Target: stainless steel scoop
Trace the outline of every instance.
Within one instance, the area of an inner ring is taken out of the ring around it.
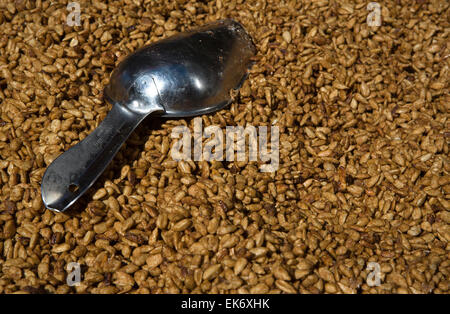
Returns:
[[[114,105],[112,109],[98,127],[83,140],[59,156],[49,165],[42,179],[41,190],[43,202],[48,209],[59,212],[64,211],[88,190],[109,164],[124,142],[145,117],[153,113],[162,117],[187,117],[205,114],[221,109],[231,102],[230,90],[239,88],[245,78],[256,50],[250,37],[239,23],[231,20],[224,20],[207,25],[193,31],[182,33],[142,48],[124,59],[113,72],[109,84],[104,91],[107,100]]]

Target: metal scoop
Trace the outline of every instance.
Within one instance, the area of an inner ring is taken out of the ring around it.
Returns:
[[[133,131],[147,115],[154,114],[163,117],[187,117],[205,114],[221,109],[232,101],[230,91],[240,87],[252,62],[251,57],[255,54],[256,50],[251,38],[240,24],[230,19],[207,25],[193,31],[182,33],[142,48],[124,59],[113,72],[109,84],[104,91],[107,100],[113,105],[112,109],[98,127],[83,140],[59,156],[49,165],[42,179],[41,190],[43,202],[48,209],[62,213],[89,189],[109,164],[122,145]]]

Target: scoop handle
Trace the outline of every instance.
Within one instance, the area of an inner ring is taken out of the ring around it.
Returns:
[[[150,112],[144,114],[135,112],[119,105],[114,105],[111,110],[97,128],[85,138],[81,141],[56,158],[48,167],[43,177],[41,187],[42,198],[45,206],[49,209],[58,212],[63,212],[88,190],[103,172],[129,136],[140,123]]]

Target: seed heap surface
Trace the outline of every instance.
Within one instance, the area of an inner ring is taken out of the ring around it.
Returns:
[[[437,0],[380,1],[381,26],[368,26],[367,1],[260,1],[171,1],[161,0],[79,1],[81,26],[68,26],[72,17],[65,1],[0,0],[0,293],[403,293],[449,293],[450,264],[449,87],[450,44],[449,1]],[[92,132],[111,108],[101,95],[112,70],[126,55],[147,44],[204,23],[229,17],[241,22],[253,38],[258,50],[251,73],[230,107],[202,118],[204,126],[278,126],[280,131],[280,166],[276,172],[261,173],[258,162],[173,161],[169,152],[176,141],[169,136],[176,125],[193,126],[193,119],[151,120],[137,129],[96,184],[67,214],[56,214],[45,209],[40,198],[40,184],[43,173],[52,160]],[[67,286],[67,265],[73,261],[81,265],[81,285]],[[377,273],[381,282],[374,286]]]

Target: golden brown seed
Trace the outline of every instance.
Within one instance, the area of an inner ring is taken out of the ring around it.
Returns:
[[[181,231],[185,230],[190,227],[192,223],[190,219],[183,219],[175,224],[171,229],[171,230],[176,231]]]
[[[213,279],[218,276],[222,268],[223,267],[219,264],[209,266],[204,272],[203,275],[203,279],[208,281]]]
[[[70,245],[67,243],[64,243],[57,245],[52,248],[52,252],[56,253],[60,253],[68,251],[70,249]]]
[[[277,265],[279,266],[274,267],[273,272],[274,276],[278,279],[280,279],[286,281],[290,281],[291,279],[290,275],[289,274],[284,267]]]
[[[239,275],[248,263],[246,259],[242,257],[236,261],[236,262],[234,266],[234,273],[235,275]]]
[[[291,293],[289,294],[296,293],[297,293],[296,289],[290,284],[287,282],[283,280],[278,280],[274,282],[276,286],[277,287],[281,290],[286,293]]]
[[[153,268],[157,267],[163,262],[163,258],[161,254],[153,254],[155,255],[150,255],[146,260],[148,267]]]
[[[92,199],[94,200],[98,200],[102,198],[107,195],[106,189],[102,188],[103,189],[99,189],[93,196]]]
[[[253,294],[264,294],[268,293],[269,289],[269,287],[264,283],[259,283],[250,289],[250,293]]]

